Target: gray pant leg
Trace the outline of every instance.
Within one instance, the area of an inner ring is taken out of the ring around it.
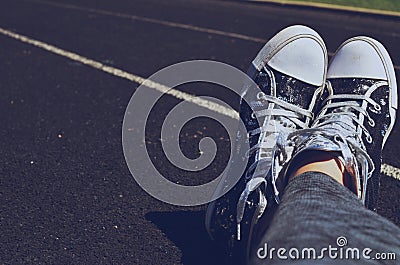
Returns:
[[[308,172],[292,179],[287,186],[281,202],[267,231],[251,254],[250,264],[353,264],[400,264],[400,228],[381,216],[365,208],[353,193],[327,175],[315,172]],[[362,256],[364,250],[367,257],[374,258],[376,253],[395,254],[397,260],[368,260]],[[277,254],[278,248],[284,248],[286,253],[282,250],[281,257],[289,259],[283,261]],[[312,248],[316,250],[316,260],[312,259],[314,257]],[[292,259],[303,255],[307,259]],[[276,249],[271,257],[269,254],[272,248]],[[360,259],[354,258],[359,252]],[[336,242],[340,236],[342,241]],[[321,254],[323,247],[327,249]],[[325,258],[318,260],[318,256]],[[341,246],[346,241],[347,245]],[[297,248],[297,252],[291,248]],[[337,253],[336,259],[332,259]]]

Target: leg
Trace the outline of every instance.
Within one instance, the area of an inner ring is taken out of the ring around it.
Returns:
[[[251,264],[290,264],[286,261],[278,259],[276,251],[273,255],[274,259],[270,260],[268,256],[261,260],[257,255],[265,256],[265,243],[269,244],[267,253],[273,248],[284,248],[288,251],[295,246],[300,252],[305,248],[316,248],[316,256],[321,255],[321,248],[332,246],[339,249],[337,242],[338,237],[346,237],[348,244],[342,248],[358,248],[361,257],[363,249],[368,248],[372,249],[371,258],[377,253],[390,253],[395,252],[398,259],[400,255],[400,229],[389,221],[364,207],[354,193],[329,176],[323,173],[310,171],[306,171],[290,179],[279,207],[266,234],[255,245],[251,254]],[[340,255],[336,260],[338,264],[374,264],[372,260],[353,260],[339,259]],[[329,254],[327,250],[324,256],[328,265],[335,261],[329,258]],[[310,260],[300,260],[293,264],[309,264]],[[339,250],[331,253],[339,255]],[[331,160],[325,163],[330,167]],[[395,264],[391,260],[386,264]],[[289,253],[285,254],[290,259]],[[297,253],[293,252],[294,258]],[[259,251],[260,247],[264,249]],[[325,264],[321,262],[316,264]],[[340,170],[339,166],[336,170]]]

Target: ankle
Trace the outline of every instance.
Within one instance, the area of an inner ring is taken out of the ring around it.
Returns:
[[[308,172],[318,172],[323,173],[331,177],[341,184],[347,187],[349,184],[348,174],[346,173],[344,165],[336,152],[314,151],[307,151],[302,154],[295,159],[292,163],[288,171],[289,175],[293,178],[301,174]]]

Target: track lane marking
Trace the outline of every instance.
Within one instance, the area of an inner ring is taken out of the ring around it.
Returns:
[[[199,98],[195,96],[166,86],[152,81],[134,74],[126,72],[126,71],[112,67],[72,52],[67,51],[57,47],[37,40],[32,39],[26,36],[15,33],[2,28],[0,28],[0,33],[7,36],[25,43],[27,43],[52,53],[68,58],[72,60],[102,71],[107,73],[136,83],[157,90],[161,92],[198,105],[205,108],[224,115],[235,119],[239,119],[239,114],[235,111],[219,104]]]
[[[381,173],[391,177],[395,179],[400,180],[400,169],[397,168],[393,166],[386,164],[382,164],[381,169]]]
[[[347,5],[331,4],[327,3],[311,2],[304,1],[272,0],[250,0],[248,1],[258,2],[275,3],[283,5],[299,6],[314,7],[330,10],[334,10],[347,11],[356,12],[364,14],[385,15],[396,17],[400,17],[400,13],[398,12],[386,10],[374,9],[368,8],[358,7]]]
[[[143,77],[136,75],[114,67],[108,66],[102,63],[80,55],[76,53],[65,50],[50,44],[45,43],[13,32],[0,27],[0,33],[6,36],[49,52],[69,59],[83,64],[93,68],[104,72],[133,82],[151,88],[179,99],[187,101],[205,108],[220,114],[225,115],[234,119],[239,120],[239,116],[238,112],[214,102],[202,99],[188,93],[177,90],[147,79]],[[400,169],[384,163],[381,168],[381,173],[394,178],[400,181]]]

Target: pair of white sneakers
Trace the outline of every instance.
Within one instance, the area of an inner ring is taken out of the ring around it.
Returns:
[[[316,150],[336,153],[342,161],[353,180],[352,190],[369,209],[375,209],[379,185],[382,149],[394,125],[397,107],[397,87],[394,68],[389,55],[383,45],[374,39],[362,36],[355,37],[345,41],[337,50],[328,67],[327,49],[320,35],[312,29],[305,26],[295,25],[284,29],[273,37],[261,50],[253,61],[248,73],[257,85],[257,90],[249,86],[242,96],[251,99],[250,106],[243,99],[240,110],[240,116],[246,127],[250,146],[248,154],[248,163],[243,175],[234,188],[223,196],[209,204],[206,214],[206,227],[211,237],[219,241],[231,251],[237,247],[249,248],[254,226],[270,205],[279,204],[281,196],[287,182],[286,171],[293,159],[300,156],[305,151]],[[223,178],[216,193],[220,192],[224,187]]]

